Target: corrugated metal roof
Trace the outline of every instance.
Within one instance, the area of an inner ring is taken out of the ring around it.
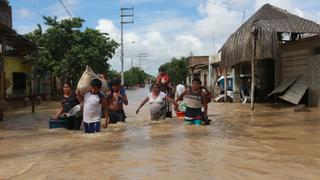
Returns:
[[[288,79],[284,81],[269,94],[269,96],[276,93],[282,93],[287,90],[290,86],[296,82],[299,77],[300,76],[294,76],[292,77],[291,77]]]
[[[282,96],[279,97],[284,100],[285,100],[294,104],[298,105],[301,99],[305,93],[308,88],[307,82],[306,78],[302,77],[300,79],[295,82],[293,86],[291,86],[287,92]]]

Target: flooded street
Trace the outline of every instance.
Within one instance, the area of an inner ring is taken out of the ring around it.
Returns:
[[[112,125],[107,129],[103,129],[101,133],[93,135],[85,135],[83,131],[79,132],[60,129],[48,129],[47,117],[56,111],[59,103],[44,103],[42,108],[36,106],[36,114],[30,114],[30,107],[6,112],[5,121],[0,123],[0,179],[158,179],[282,179],[320,179],[320,109],[311,109],[311,112],[292,112],[292,108],[279,105],[256,104],[256,113],[250,114],[249,104],[223,104],[211,103],[209,107],[209,118],[213,120],[211,125],[198,127],[185,125],[181,119],[169,119],[159,122],[151,122],[147,106],[142,109],[140,115],[135,115],[135,111],[139,103],[146,95],[147,89],[127,91],[129,99],[129,107],[126,107],[127,123],[123,124]]]

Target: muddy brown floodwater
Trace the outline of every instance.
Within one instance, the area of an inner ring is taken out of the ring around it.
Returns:
[[[48,130],[47,117],[56,110],[58,103],[43,103],[41,107],[37,107],[35,115],[30,113],[30,107],[17,109],[5,112],[5,121],[0,123],[0,179],[184,179],[206,179],[210,180],[221,179],[320,179],[320,108],[315,108],[308,112],[293,113],[291,107],[280,105],[267,105],[257,104],[255,113],[251,114],[249,110],[249,104],[221,104],[211,103],[209,116],[213,121],[211,125],[198,127],[184,125],[182,120],[176,119],[170,119],[159,122],[149,122],[148,106],[144,108],[138,116],[134,113],[139,101],[145,97],[146,89],[127,91],[129,98],[129,107],[125,108],[128,118],[126,124],[112,125],[98,134],[92,135],[84,135],[83,131],[79,132],[57,129]]]

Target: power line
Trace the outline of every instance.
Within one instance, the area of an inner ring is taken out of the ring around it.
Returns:
[[[244,11],[245,10],[241,10],[228,7],[222,5],[215,2],[211,0],[207,0],[207,2],[213,5],[224,8],[228,10],[239,12],[243,13]]]
[[[31,0],[28,1],[30,2],[32,6],[40,16],[44,16],[35,5],[33,1]]]
[[[245,18],[246,12],[245,10],[241,10],[232,8],[225,6],[222,5],[212,1],[213,0],[207,0],[207,2],[215,6],[224,8],[230,11],[234,11],[237,12],[242,13],[241,25],[242,23],[243,25]]]
[[[63,7],[69,15],[72,19],[73,17],[69,11],[66,7],[62,0],[58,0]]]
[[[72,7],[68,2],[69,1],[65,0],[66,5],[70,8],[72,12],[75,16],[79,17]]]

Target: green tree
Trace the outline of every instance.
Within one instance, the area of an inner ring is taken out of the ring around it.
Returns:
[[[188,74],[187,66],[187,59],[184,57],[180,57],[182,58],[178,59],[174,57],[174,58],[171,59],[171,61],[160,66],[164,67],[164,68],[170,77],[171,81],[173,84],[177,84],[181,82],[181,81],[185,81],[186,78]]]
[[[48,26],[47,31],[43,32],[41,26],[25,36],[34,42],[35,42],[39,49],[31,54],[27,55],[27,60],[34,64],[37,68],[36,71],[37,75],[41,72],[48,72],[57,77],[70,81],[77,81],[85,69],[86,65],[90,65],[93,70],[98,73],[106,73],[109,68],[108,60],[112,58],[118,45],[114,40],[110,39],[109,34],[102,33],[97,30],[89,28],[82,30],[83,19],[79,18],[63,19],[65,20],[58,21],[56,17],[44,17],[45,23]]]
[[[120,73],[112,69],[110,69],[107,74],[109,79],[120,79],[121,76]]]
[[[133,67],[127,71],[124,72],[125,82],[123,83],[127,86],[133,86],[139,84],[144,84],[146,79],[150,76],[141,69],[138,67]]]

